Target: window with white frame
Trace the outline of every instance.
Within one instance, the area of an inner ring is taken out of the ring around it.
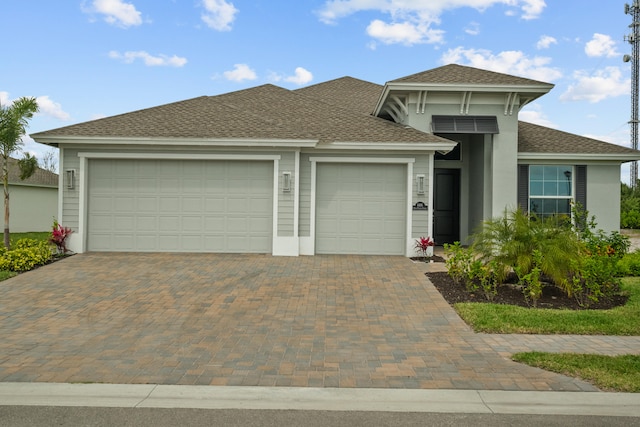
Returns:
[[[564,215],[571,216],[571,203],[573,199],[574,188],[573,183],[574,172],[572,166],[564,165],[529,165],[529,212],[536,215],[541,218],[557,215]]]

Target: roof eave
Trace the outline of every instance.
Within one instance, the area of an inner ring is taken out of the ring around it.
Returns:
[[[448,153],[458,145],[456,141],[444,142],[404,142],[400,141],[396,142],[359,142],[339,141],[318,145],[315,149],[361,150],[371,150],[375,151],[379,150],[394,151],[436,151],[444,153]]]
[[[304,148],[315,147],[319,141],[310,139],[265,139],[243,138],[182,138],[178,137],[170,138],[146,137],[98,137],[76,136],[36,136],[32,138],[37,142],[58,147],[61,144],[106,145],[152,145],[173,146],[177,145],[192,146],[200,146],[221,147],[225,146],[242,147],[267,147]]]
[[[545,153],[523,152],[518,152],[518,160],[550,160],[591,161],[605,161],[626,162],[640,160],[640,153]]]
[[[448,84],[426,83],[409,83],[390,82],[386,83],[374,109],[373,115],[378,116],[385,104],[385,101],[393,90],[412,91],[443,92],[472,92],[495,93],[512,93],[527,94],[531,96],[528,102],[535,100],[549,92],[555,86],[552,84],[546,84],[516,85],[512,84],[500,85],[476,84]]]

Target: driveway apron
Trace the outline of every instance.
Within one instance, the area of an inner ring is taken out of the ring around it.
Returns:
[[[405,257],[355,256],[274,257],[267,255],[90,253],[77,255],[0,283],[0,382],[72,382],[216,385],[533,390],[597,390],[584,382],[512,362],[486,335],[472,333],[426,278],[421,267]]]

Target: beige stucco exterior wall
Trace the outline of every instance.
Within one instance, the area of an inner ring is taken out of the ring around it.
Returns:
[[[10,198],[10,232],[34,232],[50,231],[52,226],[53,220],[57,217],[58,205],[58,189],[55,187],[44,187],[29,185],[23,185],[9,184]]]

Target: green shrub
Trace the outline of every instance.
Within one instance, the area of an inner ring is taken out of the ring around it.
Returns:
[[[536,267],[540,269],[541,273],[552,280],[556,285],[563,287],[571,275],[572,267],[581,258],[583,251],[583,245],[579,237],[566,222],[557,218],[541,219],[518,210],[510,212],[505,211],[504,215],[484,222],[482,229],[472,236],[473,243],[472,247],[486,263],[494,259],[501,265],[507,266],[521,275],[527,275]],[[544,255],[537,266],[534,256],[536,249]]]
[[[534,266],[530,271],[525,273],[519,268],[515,266],[515,271],[518,278],[518,282],[522,287],[524,296],[527,301],[532,301],[533,306],[536,307],[538,301],[542,295],[541,268],[538,266],[542,264],[543,254],[537,249],[533,251]]]
[[[616,257],[604,254],[591,254],[583,258],[579,266],[575,270],[575,272],[570,282],[570,289],[569,296],[573,296],[581,307],[588,307],[591,303],[598,302],[601,297],[610,297],[619,289],[620,283],[618,261]]]
[[[8,270],[18,272],[22,272],[30,270],[37,266],[46,264],[52,257],[51,247],[48,242],[31,239],[20,239],[14,245],[13,249],[7,251],[4,247],[0,252],[0,270]]]
[[[624,254],[626,255],[617,261],[617,276],[640,276],[640,251],[636,251],[636,252]]]
[[[460,242],[457,241],[452,244],[444,244],[444,251],[446,259],[445,265],[451,278],[458,284],[464,284],[468,291],[472,292],[475,290],[469,287],[473,285],[468,279],[472,274],[474,256],[471,249],[462,247]]]
[[[622,211],[621,214],[621,222],[620,226],[624,229],[640,229],[640,211],[633,209],[634,210]]]

